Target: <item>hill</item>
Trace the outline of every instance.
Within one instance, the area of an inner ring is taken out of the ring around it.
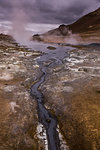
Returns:
[[[63,25],[61,25],[57,28],[53,30],[47,32],[41,35],[35,35],[33,36],[33,40],[35,40],[47,42],[61,43],[65,43],[66,42],[66,38],[75,39],[78,41],[80,41],[80,39],[85,42],[88,38],[88,41],[93,42],[100,42],[100,34],[99,36],[100,30],[100,8],[98,8],[98,9],[82,17],[75,22],[71,24],[67,25],[61,24]]]

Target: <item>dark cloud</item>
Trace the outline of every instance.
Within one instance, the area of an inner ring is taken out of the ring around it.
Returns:
[[[100,0],[83,0],[85,1],[77,0],[40,0],[0,0],[0,19],[9,20],[11,20],[13,15],[14,18],[14,14],[16,18],[16,15],[17,14],[13,13],[14,11],[15,10],[16,10],[15,12],[18,13],[17,15],[20,15],[20,13],[19,9],[22,9],[27,16],[31,22],[42,23],[67,23],[65,24],[70,23],[74,21],[80,17],[81,16],[89,12],[94,10],[100,6]]]

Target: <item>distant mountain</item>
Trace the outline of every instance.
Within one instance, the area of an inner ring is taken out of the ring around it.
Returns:
[[[33,40],[43,41],[46,42],[63,43],[65,42],[65,38],[67,37],[72,38],[76,38],[78,34],[78,38],[80,35],[81,40],[85,41],[85,39],[86,41],[88,37],[91,43],[92,42],[100,42],[100,34],[99,36],[100,30],[100,8],[98,8],[98,9],[80,18],[80,19],[73,23],[69,25],[64,25],[64,24],[59,26],[59,27],[53,30],[47,32],[41,35],[35,35],[33,36]],[[79,42],[79,37],[78,40]]]

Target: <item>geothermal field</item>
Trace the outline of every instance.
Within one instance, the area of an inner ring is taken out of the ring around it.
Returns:
[[[95,3],[94,0],[91,1],[91,6],[85,1],[80,6],[85,9],[82,12],[78,7],[74,9],[74,2],[67,2],[64,0],[61,3],[56,0],[49,3],[44,1],[40,3],[32,2],[31,1],[27,4],[25,0],[19,6],[19,1],[10,2],[0,0],[1,2],[2,10],[12,10],[12,17],[8,19],[0,19],[0,150],[100,150],[100,8],[97,7],[100,3],[99,1]],[[30,21],[30,18],[27,13],[32,11],[31,8],[37,13],[30,15],[34,17],[34,22]],[[62,16],[64,12],[64,6],[66,6],[66,11],[69,12],[70,19],[66,16]],[[72,14],[78,16],[77,19],[73,19]],[[5,13],[1,10],[1,18]],[[80,1],[75,0],[78,5]],[[56,12],[59,12],[59,17],[57,16]],[[52,9],[48,6],[55,6]],[[50,20],[55,22],[51,24]],[[69,4],[73,7],[69,8]],[[64,22],[65,18],[68,22]],[[5,18],[11,15],[10,13]],[[88,6],[88,10],[85,6]],[[38,18],[38,23],[36,18]]]

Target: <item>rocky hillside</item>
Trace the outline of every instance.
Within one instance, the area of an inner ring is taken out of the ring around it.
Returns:
[[[78,20],[74,23],[70,25],[66,26],[69,27],[70,31],[71,29],[73,33],[80,33],[90,31],[100,30],[100,8],[99,8],[93,12],[90,13],[84,16]]]
[[[64,24],[59,26],[59,27],[53,30],[49,31],[48,32],[41,35],[35,35],[33,36],[33,40],[39,40],[51,42],[55,41],[56,42],[53,37],[53,39],[52,40],[52,36],[56,36],[57,37],[56,41],[59,37],[59,40],[57,42],[63,43],[66,36],[68,37],[69,36],[73,34],[76,35],[74,34],[79,34],[79,35],[82,39],[86,38],[84,39],[91,37],[91,36],[93,37],[97,37],[97,35],[99,40],[99,34],[98,34],[100,30],[100,8],[98,8],[98,9],[82,17],[78,20],[72,24],[68,25],[64,25]],[[97,38],[93,38],[95,42],[97,39]]]

